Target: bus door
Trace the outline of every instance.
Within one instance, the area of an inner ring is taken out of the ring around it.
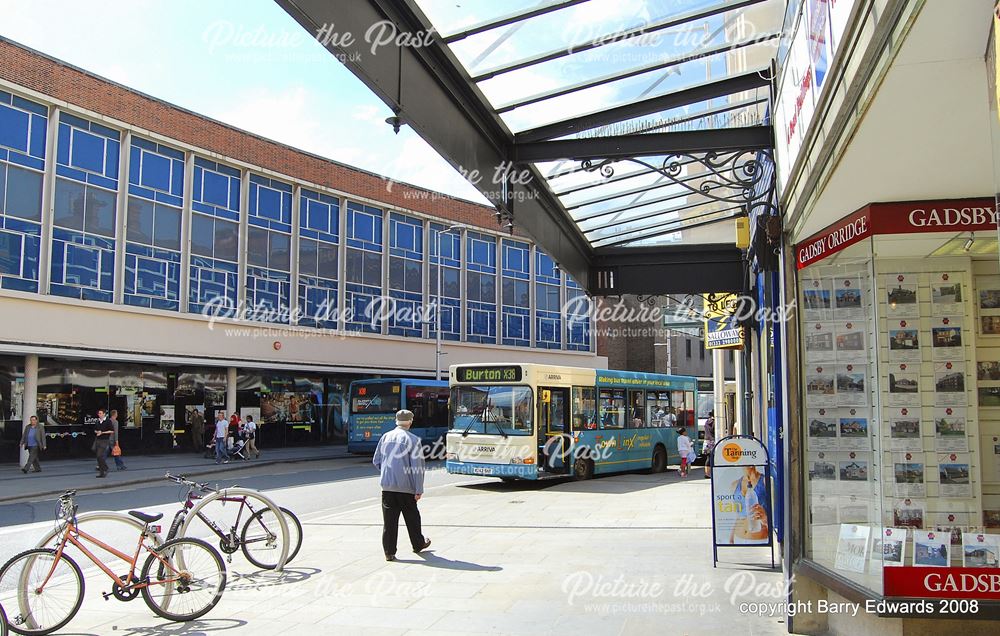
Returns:
[[[538,453],[539,469],[557,473],[567,472],[569,468],[566,457],[569,447],[569,392],[569,388],[552,388],[538,387],[539,404]]]

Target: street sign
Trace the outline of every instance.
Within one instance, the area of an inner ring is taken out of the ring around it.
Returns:
[[[744,328],[737,324],[735,313],[739,296],[735,294],[705,294],[705,330],[706,338],[705,345],[707,349],[743,349]]]
[[[754,437],[737,435],[723,438],[716,443],[709,459],[711,466],[713,549],[713,565],[718,562],[718,547],[749,546],[773,547],[772,532],[772,508],[768,451],[760,441]],[[771,552],[772,567],[774,567],[773,548]]]

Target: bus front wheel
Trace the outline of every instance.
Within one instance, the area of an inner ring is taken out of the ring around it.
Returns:
[[[662,446],[658,446],[655,450],[652,458],[651,471],[653,473],[661,473],[665,471],[667,466],[667,454]]]
[[[590,459],[581,456],[577,457],[573,465],[573,475],[576,480],[586,480],[592,478],[594,473],[594,464]]]

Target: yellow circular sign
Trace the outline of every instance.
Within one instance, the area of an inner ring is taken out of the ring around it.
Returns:
[[[737,443],[727,443],[722,449],[722,454],[724,459],[729,462],[737,462],[742,456],[742,449]]]

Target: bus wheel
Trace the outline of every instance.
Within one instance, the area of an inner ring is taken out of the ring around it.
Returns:
[[[661,473],[665,471],[667,466],[667,455],[662,446],[657,446],[654,452],[652,459],[651,472],[654,473]]]
[[[594,465],[591,460],[582,456],[578,456],[573,465],[573,475],[576,480],[586,480],[592,478],[594,473]]]

